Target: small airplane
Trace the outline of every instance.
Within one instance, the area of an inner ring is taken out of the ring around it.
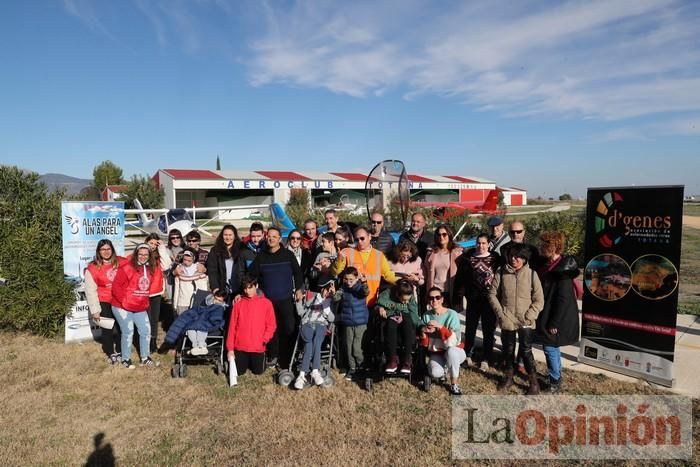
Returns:
[[[275,215],[271,206],[267,205],[224,206],[214,207],[186,208],[162,209],[144,209],[137,198],[134,202],[138,209],[124,209],[125,214],[136,214],[139,220],[138,222],[127,222],[126,224],[137,229],[146,234],[156,233],[163,238],[167,238],[170,231],[177,228],[184,237],[191,231],[196,230],[212,237],[213,235],[204,229],[206,225],[220,217],[222,213],[235,210],[251,210],[270,209],[274,220]],[[195,217],[197,212],[210,212],[218,210],[218,214],[200,225],[196,223],[196,219],[191,216],[191,212]],[[148,217],[149,214],[154,215],[153,219]]]

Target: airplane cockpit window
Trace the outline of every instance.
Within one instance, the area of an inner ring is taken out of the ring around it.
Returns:
[[[165,215],[161,215],[160,217],[159,215],[158,226],[159,230],[164,234],[167,234],[167,227]]]
[[[168,219],[168,223],[171,224],[178,221],[185,220],[189,220],[191,219],[188,213],[183,209],[172,209],[167,212]]]

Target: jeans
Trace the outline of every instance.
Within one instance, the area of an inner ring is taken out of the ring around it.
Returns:
[[[543,345],[543,350],[545,354],[547,366],[549,371],[549,376],[551,380],[557,381],[561,379],[561,355],[560,348],[556,346]]]
[[[312,369],[316,370],[320,369],[320,357],[321,349],[327,329],[325,325],[317,323],[307,323],[301,326],[301,336],[304,343],[303,355],[302,359],[301,370],[307,373]]]
[[[506,369],[511,370],[513,369],[515,353],[516,335],[518,336],[524,364],[528,374],[534,373],[536,368],[531,346],[534,333],[534,328],[521,327],[517,331],[501,330],[501,338],[504,355],[504,365]]]
[[[348,369],[353,371],[362,367],[364,361],[363,342],[364,336],[367,329],[367,325],[359,325],[355,326],[342,326],[343,341],[348,364]]]
[[[486,298],[479,298],[468,301],[466,313],[465,348],[466,356],[472,358],[473,353],[475,346],[475,341],[478,324],[481,318],[483,341],[483,361],[490,362],[492,358],[493,350],[495,342],[496,316]]]
[[[147,311],[139,312],[132,312],[113,306],[112,308],[115,318],[119,324],[121,333],[122,360],[131,360],[131,342],[133,338],[135,324],[139,334],[139,354],[142,360],[150,356],[150,339],[151,327]]]
[[[429,372],[431,377],[437,379],[442,378],[445,374],[444,370],[446,365],[452,379],[456,380],[459,375],[460,366],[466,359],[466,355],[464,349],[457,347],[450,347],[444,352],[431,352],[429,356]]]

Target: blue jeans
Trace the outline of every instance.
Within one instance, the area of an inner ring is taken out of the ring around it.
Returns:
[[[122,360],[131,360],[131,343],[133,339],[134,331],[134,323],[138,329],[139,339],[139,354],[142,360],[146,358],[150,355],[150,348],[151,328],[147,310],[140,312],[130,312],[114,306],[112,308],[115,318],[119,324],[121,332],[121,340]]]
[[[543,345],[543,350],[545,354],[547,366],[549,371],[549,376],[551,380],[558,381],[561,377],[561,355],[560,348],[556,346]]]
[[[304,343],[304,347],[301,367],[301,371],[308,373],[310,370],[310,362],[313,369],[320,370],[320,359],[321,347],[325,338],[326,330],[326,326],[318,323],[305,323],[301,329],[301,336]],[[311,362],[313,356],[313,362]]]

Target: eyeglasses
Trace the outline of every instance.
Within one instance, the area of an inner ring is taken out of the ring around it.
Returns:
[[[298,241],[302,239],[301,238],[300,236],[294,236],[289,238],[291,239],[289,240],[294,240]]]
[[[195,243],[200,242],[200,239],[192,238],[191,239],[187,239],[187,242],[190,243]]]
[[[169,237],[170,240],[178,239],[182,239],[182,237],[180,236],[172,236],[174,237]]]
[[[372,220],[371,223],[374,224],[382,224],[383,222],[384,221],[380,221]]]
[[[520,229],[522,230],[510,230],[510,233],[513,234],[520,234],[524,232],[524,230]]]
[[[449,237],[449,234],[445,232],[441,232],[437,234],[439,235],[437,236],[442,237]]]
[[[429,297],[429,301],[433,301],[442,299],[442,296],[438,295],[432,295],[430,296]]]
[[[366,239],[366,237],[357,237],[355,238],[359,241],[365,241]]]

